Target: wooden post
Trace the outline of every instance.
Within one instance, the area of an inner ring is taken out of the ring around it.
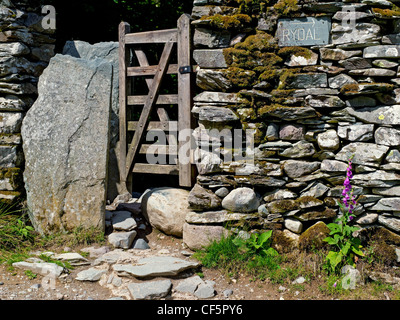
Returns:
[[[126,163],[127,149],[127,114],[126,110],[127,96],[127,85],[128,85],[126,73],[129,66],[130,57],[129,50],[126,50],[125,43],[125,38],[126,34],[130,33],[130,25],[124,21],[119,24],[119,126],[120,148],[119,162],[120,182],[127,184],[127,176],[125,167]],[[131,186],[126,185],[128,191],[131,189]]]
[[[192,117],[191,113],[192,105],[192,82],[191,43],[190,16],[184,13],[178,20],[178,68],[187,67],[189,68],[189,72],[182,71],[178,72],[178,135],[183,129],[192,129]],[[179,182],[180,186],[190,187],[192,186],[193,170],[191,162],[186,163],[187,159],[183,164],[178,157],[179,165]],[[183,150],[184,145],[190,142],[190,136],[185,140],[179,139],[179,150]],[[182,154],[181,157],[191,156]]]

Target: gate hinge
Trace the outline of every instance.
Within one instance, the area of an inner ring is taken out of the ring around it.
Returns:
[[[179,67],[179,73],[181,74],[185,74],[190,73],[192,72],[192,68],[189,64],[188,66],[185,66]]]

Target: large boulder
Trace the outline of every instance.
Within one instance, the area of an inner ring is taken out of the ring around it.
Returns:
[[[24,175],[28,209],[34,226],[41,233],[49,233],[74,229],[76,226],[94,227],[104,230],[108,149],[109,143],[109,128],[112,69],[110,65],[102,60],[85,60],[59,54],[52,58],[48,67],[44,71],[38,82],[39,97],[27,113],[22,125],[23,146],[26,164]]]
[[[112,86],[111,105],[110,128],[110,140],[109,163],[107,194],[107,200],[113,201],[118,195],[127,191],[125,188],[125,184],[120,184],[120,177],[118,164],[119,148],[119,93],[119,46],[118,42],[102,42],[93,44],[83,41],[75,40],[73,41],[67,41],[63,49],[63,54],[72,56],[77,58],[81,58],[89,60],[98,59],[102,59],[105,63],[109,63],[112,67]]]
[[[190,212],[188,200],[189,195],[189,191],[183,189],[164,187],[160,188],[156,188],[148,192],[144,195],[141,203],[142,213],[151,226],[169,235],[180,237],[182,237],[186,214]]]

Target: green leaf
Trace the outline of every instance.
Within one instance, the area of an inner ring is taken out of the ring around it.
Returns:
[[[328,244],[332,245],[336,245],[338,243],[337,240],[334,239],[330,237],[328,237],[322,240],[329,243]]]
[[[351,249],[353,252],[360,256],[364,256],[364,253],[360,250],[353,246],[352,245]]]
[[[349,242],[348,241],[342,249],[343,255],[346,256],[347,256],[349,250],[351,246],[351,243]]]
[[[343,257],[341,252],[338,252],[330,251],[327,256],[327,259],[329,262],[333,271],[335,270],[337,265],[341,262]]]
[[[266,242],[267,242],[269,238],[270,238],[272,234],[272,230],[267,231],[269,232],[265,232],[261,234],[258,238],[258,241],[257,241],[260,246],[261,246]]]

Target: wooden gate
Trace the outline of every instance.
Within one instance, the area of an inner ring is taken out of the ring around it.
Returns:
[[[190,36],[190,20],[189,15],[181,15],[176,29],[161,30],[136,33],[130,33],[130,27],[128,23],[122,21],[119,26],[119,86],[120,150],[119,165],[121,182],[127,183],[127,188],[131,191],[131,173],[138,173],[179,175],[179,186],[192,187],[194,176],[194,166],[181,158],[189,154],[178,153],[189,140],[179,136],[183,129],[192,129],[193,119],[191,115],[192,101],[192,76]],[[156,146],[158,154],[165,154],[169,160],[175,157],[176,163],[150,164],[145,162],[139,157]],[[160,94],[160,88],[167,75],[177,74],[177,94]],[[152,130],[161,130],[165,132],[168,144],[145,144],[145,134]],[[151,65],[144,48],[150,45],[164,45],[158,64]],[[146,95],[135,95],[135,77],[144,79],[147,93]],[[178,118],[172,121],[168,112],[174,105],[178,107]],[[174,50],[177,56],[173,57],[178,63],[169,63],[173,54]],[[133,120],[132,113],[138,115],[141,111],[139,119]],[[136,66],[132,65],[132,61],[136,61]],[[153,113],[153,119],[149,119]],[[155,122],[155,116],[159,120]],[[133,134],[132,138],[127,137]]]

